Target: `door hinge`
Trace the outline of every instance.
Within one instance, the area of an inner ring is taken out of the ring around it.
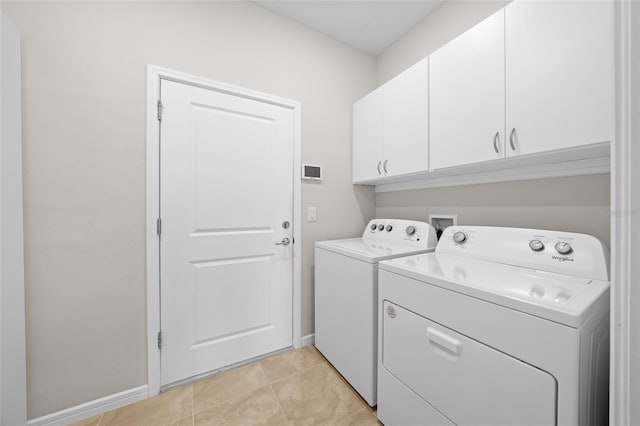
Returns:
[[[162,225],[161,218],[158,218],[157,221],[157,235],[160,236],[161,234],[162,229]]]
[[[158,349],[162,349],[162,333],[163,332],[159,331],[157,337],[157,343]]]
[[[158,100],[157,103],[157,117],[158,121],[162,121],[163,105],[161,100]]]

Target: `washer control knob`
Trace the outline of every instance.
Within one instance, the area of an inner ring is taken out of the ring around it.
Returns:
[[[533,240],[532,239],[529,243],[529,246],[533,251],[538,252],[544,250],[545,247],[542,241],[537,239]]]
[[[405,229],[407,235],[411,236],[415,234],[416,230],[415,226],[411,225],[410,225],[406,227],[406,231]]]
[[[389,224],[389,225],[386,226],[386,230],[387,232],[391,232],[393,228],[393,226]]]
[[[384,224],[379,224],[378,226],[378,230],[381,231],[383,231],[385,227]]]
[[[464,232],[460,231],[458,231],[454,233],[453,238],[454,242],[458,244],[462,244],[463,243],[467,240],[467,236]]]
[[[373,232],[374,231],[377,229],[377,224],[373,223],[375,224],[371,224],[370,228]]]
[[[570,254],[573,250],[570,244],[565,242],[558,242],[555,246],[556,251],[560,254],[565,255]]]

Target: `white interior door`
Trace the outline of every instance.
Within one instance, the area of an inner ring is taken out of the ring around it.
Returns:
[[[294,112],[289,108],[228,93],[162,80],[161,97],[163,108],[160,143],[160,192],[161,236],[160,249],[161,323],[163,342],[161,353],[161,384],[165,385],[292,345],[292,244],[279,244],[285,239],[292,240],[293,190]]]

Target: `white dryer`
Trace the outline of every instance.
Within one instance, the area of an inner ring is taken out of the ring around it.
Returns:
[[[527,229],[459,226],[446,228],[434,253],[381,262],[379,274],[379,336],[378,417],[386,425],[591,425],[608,424],[609,311],[608,253],[600,241],[588,235]]]
[[[382,219],[373,219],[366,227],[361,238],[315,242],[315,345],[361,396],[372,406],[376,404],[377,348],[377,325],[378,261],[433,251],[437,242],[435,231],[431,225],[417,221]]]

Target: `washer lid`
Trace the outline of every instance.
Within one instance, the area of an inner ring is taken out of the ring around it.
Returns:
[[[380,263],[379,268],[503,306],[576,328],[580,325],[601,306],[605,308],[608,304],[609,286],[608,282],[535,270],[465,257],[439,253],[428,253],[420,255],[390,260]],[[607,300],[602,304],[595,303],[602,298]]]
[[[428,249],[424,247],[420,247],[389,241],[372,240],[360,238],[351,238],[353,239],[334,240],[330,241],[316,242],[314,247],[327,250],[357,259],[365,262],[374,263],[387,259],[391,259],[400,256],[405,256],[423,253],[435,250],[432,248]]]

